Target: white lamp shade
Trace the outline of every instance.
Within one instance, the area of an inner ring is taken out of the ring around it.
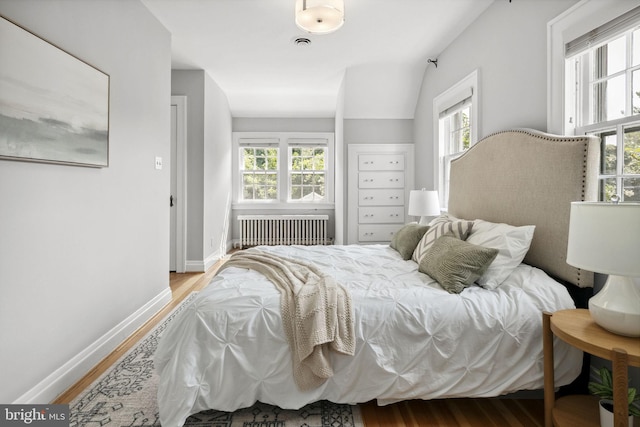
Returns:
[[[571,206],[567,256],[567,263],[579,268],[600,273],[635,277],[640,276],[640,203],[625,203],[573,202]]]
[[[344,0],[296,0],[295,19],[296,25],[303,30],[313,34],[327,34],[337,30],[344,24]]]
[[[417,190],[411,190],[409,200],[408,214],[414,216],[436,216],[440,215],[440,208],[438,195],[437,191]]]

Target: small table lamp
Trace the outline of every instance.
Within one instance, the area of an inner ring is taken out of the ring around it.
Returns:
[[[589,308],[591,316],[597,324],[614,333],[632,337],[640,337],[640,203],[572,202],[571,207],[567,257],[567,263],[579,268],[609,275],[603,288],[589,300]]]
[[[412,216],[421,216],[419,224],[423,225],[428,223],[427,217],[434,217],[440,215],[440,208],[438,195],[437,191],[421,189],[423,190],[413,190],[410,192],[408,214]]]

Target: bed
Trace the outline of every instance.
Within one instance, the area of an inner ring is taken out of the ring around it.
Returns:
[[[266,257],[293,261],[327,281],[328,294],[339,293],[330,307],[338,306],[339,320],[348,311],[347,326],[315,355],[327,365],[320,375],[315,370],[315,362],[300,362],[320,377],[314,382],[301,381],[291,356],[298,353],[291,339],[288,309],[285,315],[280,290],[268,273],[237,264],[221,270],[164,332],[154,358],[159,377],[158,403],[163,427],[181,426],[189,415],[209,408],[231,412],[259,401],[292,410],[319,400],[353,404],[374,400],[383,405],[403,400],[460,397],[492,397],[523,390],[543,388],[542,314],[576,306],[569,290],[593,287],[593,275],[565,263],[570,201],[596,200],[599,141],[594,137],[560,137],[526,129],[498,132],[481,140],[451,164],[449,211],[434,220],[426,231],[413,224],[402,228],[412,239],[395,239],[392,245],[279,246],[252,248],[244,257]],[[559,341],[554,343],[556,387],[571,383],[581,372],[582,353]]]

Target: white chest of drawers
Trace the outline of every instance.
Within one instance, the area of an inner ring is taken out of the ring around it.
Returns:
[[[348,149],[348,244],[385,243],[390,242],[395,232],[407,222],[408,196],[414,185],[413,155],[414,151],[414,144],[349,144]]]

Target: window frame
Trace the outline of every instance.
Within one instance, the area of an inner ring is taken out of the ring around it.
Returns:
[[[469,106],[469,103],[457,106],[467,100],[470,104],[469,130],[470,138],[469,148],[477,142],[480,131],[479,108],[480,103],[479,84],[479,70],[476,69],[461,80],[435,98],[433,102],[434,141],[437,141],[434,145],[434,181],[437,185],[441,208],[446,211],[448,204],[448,190],[450,162],[464,153],[466,150],[450,154],[445,134],[447,129],[442,120]]]
[[[633,40],[633,32],[638,30],[637,12],[635,21],[626,21],[624,27],[600,38],[593,46],[583,41],[581,48],[573,51],[563,59],[565,87],[563,101],[563,129],[565,133],[578,135],[585,134],[601,135],[607,133],[615,136],[616,144],[616,159],[615,172],[603,171],[602,167],[605,163],[606,147],[606,139],[601,141],[601,167],[598,172],[599,187],[598,192],[598,200],[606,200],[606,190],[605,181],[614,179],[616,183],[616,192],[624,203],[625,199],[623,183],[625,179],[640,179],[640,174],[624,173],[624,157],[625,129],[640,127],[640,114],[634,114],[632,75],[640,73],[640,63],[633,66],[632,51],[632,43],[640,40]],[[602,108],[606,108],[607,99],[602,98],[598,107],[594,101],[593,86],[622,76],[625,78],[624,111],[625,116],[597,121],[596,116],[603,117]],[[603,76],[594,76],[595,69],[598,65],[598,50],[624,37],[626,62],[622,70]],[[569,43],[573,44],[577,40],[584,39],[592,33],[598,33],[592,29],[600,27],[596,25]],[[610,25],[610,21],[618,22],[624,13],[608,22],[598,24],[616,28]]]
[[[280,210],[319,209],[333,209],[335,205],[334,198],[335,191],[334,186],[335,161],[334,148],[334,134],[329,132],[234,132],[232,150],[233,172],[233,209],[258,209],[265,210],[276,209]],[[240,151],[243,146],[254,146],[254,141],[256,146],[262,144],[270,144],[275,145],[279,148],[277,179],[277,188],[278,198],[269,200],[243,200],[243,183],[242,179],[243,171],[242,157]],[[291,168],[290,147],[303,145],[312,146],[326,146],[325,159],[325,200],[321,201],[291,200]]]
[[[288,195],[287,200],[288,203],[305,203],[309,201],[298,199],[293,199],[292,196],[294,184],[293,183],[293,178],[294,174],[301,174],[303,182],[305,175],[318,175],[319,170],[324,175],[325,183],[324,185],[325,199],[327,198],[327,183],[329,163],[328,155],[329,151],[327,142],[323,139],[317,141],[312,139],[308,139],[299,141],[295,139],[289,139],[287,145],[287,165],[288,169],[287,186]],[[292,151],[296,148],[312,148],[315,150],[321,148],[324,150],[324,168],[320,170],[314,169],[303,169],[298,172],[294,172],[293,165],[293,161],[294,157]],[[325,200],[321,201],[316,201],[311,203],[325,203]],[[304,183],[299,185],[304,188]],[[316,185],[312,185],[312,187],[316,187]]]
[[[243,143],[238,145],[239,166],[239,172],[240,176],[239,181],[239,197],[243,198],[245,186],[244,183],[244,179],[247,174],[247,170],[243,168],[244,162],[244,155],[240,152],[248,148],[254,150],[264,149],[263,150],[273,149],[277,150],[276,158],[277,166],[275,169],[265,169],[263,173],[261,169],[252,169],[250,174],[254,176],[261,175],[267,175],[267,171],[271,171],[271,174],[275,173],[276,177],[276,195],[275,199],[252,199],[252,201],[260,203],[265,202],[270,202],[274,200],[279,200],[280,196],[280,184],[277,182],[280,178],[281,162],[280,160],[281,156],[279,144],[277,140],[256,140],[249,143]],[[265,156],[266,159],[274,156]]]

